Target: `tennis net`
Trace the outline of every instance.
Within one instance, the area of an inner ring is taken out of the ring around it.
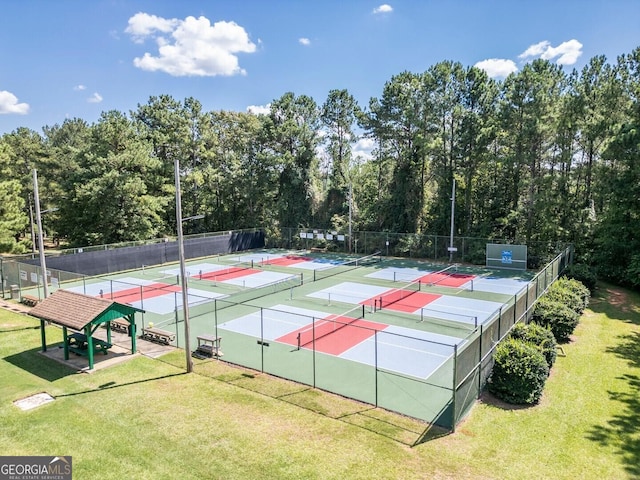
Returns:
[[[142,265],[142,275],[146,277],[151,277],[150,280],[157,282],[161,282],[175,284],[179,284],[179,274],[168,271],[159,270],[157,266]]]
[[[392,305],[400,302],[412,295],[420,291],[421,291],[422,280],[418,279],[407,284],[402,287],[390,290],[377,298],[377,301],[374,300],[374,310],[381,310],[384,308],[388,308]]]
[[[473,276],[471,275],[459,273],[458,268],[460,264],[453,264],[441,270],[430,273],[422,277],[423,282],[427,287],[439,286],[474,291]]]
[[[240,262],[229,266],[225,268],[207,272],[200,271],[194,274],[193,272],[188,272],[188,276],[201,280],[206,280],[215,282],[218,281],[223,281],[227,279],[232,278],[241,272],[253,269],[254,265],[253,260],[246,262]]]
[[[327,336],[335,333],[350,325],[354,324],[358,320],[364,318],[365,314],[365,309],[364,304],[339,315],[332,315],[324,319],[313,322],[311,326],[297,333],[297,348],[298,350]]]
[[[381,261],[380,251],[375,252],[375,253],[340,263],[333,264],[324,269],[314,270],[314,281],[316,281],[343,273],[359,267],[373,265]]]
[[[420,314],[420,323],[429,323],[452,327],[460,329],[473,330],[478,327],[478,320],[477,316],[460,314],[447,311],[436,310],[436,309],[426,307],[421,309]]]

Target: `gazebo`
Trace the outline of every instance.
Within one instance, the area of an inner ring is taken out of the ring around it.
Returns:
[[[129,323],[129,335],[131,339],[131,350],[132,354],[136,352],[136,334],[135,313],[143,310],[127,305],[104,299],[60,289],[55,292],[35,306],[29,313],[40,320],[41,330],[42,352],[47,350],[45,322],[53,323],[62,327],[64,346],[64,359],[69,360],[69,351],[88,357],[89,369],[94,369],[94,355],[101,352],[106,355],[111,347],[111,330],[110,322],[122,318]],[[96,331],[102,324],[106,324],[107,338],[106,342],[93,336]],[[74,333],[69,333],[70,328]]]

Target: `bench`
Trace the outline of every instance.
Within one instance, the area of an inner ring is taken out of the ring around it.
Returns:
[[[86,335],[79,333],[73,333],[67,337],[70,351],[78,355],[84,356],[88,356],[88,344]],[[93,348],[94,354],[101,352],[105,355],[107,355],[109,350],[112,346],[112,344],[97,338],[92,337]]]
[[[168,345],[175,340],[175,333],[153,327],[151,328],[143,328],[141,338],[147,340],[158,343]]]
[[[28,306],[33,307],[37,305],[39,303],[40,299],[34,296],[30,295],[23,295],[21,298],[21,303]]]
[[[118,319],[110,321],[110,326],[111,330],[122,333],[128,334],[129,332],[130,326],[131,324],[127,321],[123,319]]]
[[[200,359],[211,358],[215,356],[218,357],[224,356],[221,350],[221,337],[216,337],[212,335],[202,335],[197,337],[198,343],[198,347],[192,354],[192,356]]]
[[[309,250],[312,252],[321,253],[325,253],[327,252],[327,248],[326,247],[324,248],[317,247],[313,247]]]

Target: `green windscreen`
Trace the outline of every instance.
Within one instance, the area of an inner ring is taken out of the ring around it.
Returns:
[[[497,244],[486,244],[486,267],[502,268],[520,270],[526,270],[527,266],[527,246],[525,245]]]

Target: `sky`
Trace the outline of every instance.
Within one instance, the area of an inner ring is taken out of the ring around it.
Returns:
[[[537,58],[546,58],[567,70],[581,69],[595,56],[604,55],[610,63],[640,46],[640,0],[321,0],[20,0],[0,2],[0,135],[25,127],[42,134],[42,127],[62,124],[66,119],[80,118],[91,124],[98,121],[102,112],[117,110],[127,114],[148,102],[150,97],[166,94],[179,101],[192,97],[199,101],[205,111],[223,110],[265,112],[271,102],[288,92],[310,96],[321,106],[331,90],[347,89],[362,108],[381,96],[385,83],[404,71],[422,73],[439,62],[448,60],[485,69],[494,78],[501,79]]]

